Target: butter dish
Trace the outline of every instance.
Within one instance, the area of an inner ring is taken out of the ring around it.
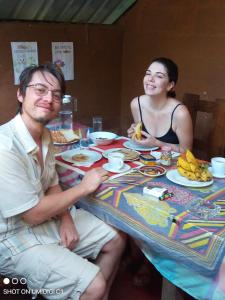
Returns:
[[[156,164],[156,158],[150,154],[141,154],[140,157],[139,156],[141,162],[145,165],[151,166],[155,166]]]

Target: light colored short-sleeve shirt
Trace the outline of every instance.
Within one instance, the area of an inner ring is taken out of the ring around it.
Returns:
[[[50,220],[39,225],[29,225],[22,220],[20,214],[28,210],[36,205],[44,195],[48,188],[58,184],[58,176],[55,169],[55,161],[52,149],[52,145],[49,131],[45,128],[42,140],[42,149],[44,165],[43,171],[37,159],[38,146],[32,137],[22,119],[20,113],[10,121],[0,127],[0,260],[21,252],[28,248],[38,244],[44,244],[57,242],[51,233],[53,229],[55,232],[55,220]]]

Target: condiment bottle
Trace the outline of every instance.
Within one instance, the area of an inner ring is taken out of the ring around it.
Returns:
[[[163,146],[161,149],[161,155],[160,162],[161,164],[166,166],[170,166],[172,162],[172,158],[171,147],[167,146]]]

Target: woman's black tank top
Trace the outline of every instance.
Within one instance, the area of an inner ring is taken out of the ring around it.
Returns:
[[[166,134],[160,137],[154,137],[157,139],[163,142],[173,144],[179,144],[179,142],[178,138],[176,134],[173,130],[172,128],[172,124],[173,116],[175,111],[178,106],[182,105],[184,104],[181,103],[177,104],[172,112],[171,117],[171,122],[170,127]],[[143,122],[142,115],[142,113],[140,103],[139,96],[138,98],[138,102],[140,114],[142,125],[142,130],[148,133],[148,132]]]

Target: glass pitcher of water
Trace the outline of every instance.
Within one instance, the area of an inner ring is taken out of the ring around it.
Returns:
[[[70,95],[64,95],[63,99],[62,100],[62,105],[61,110],[59,113],[61,125],[62,130],[63,129],[72,129],[73,131],[73,119],[74,109],[76,108],[74,105],[74,98]]]

